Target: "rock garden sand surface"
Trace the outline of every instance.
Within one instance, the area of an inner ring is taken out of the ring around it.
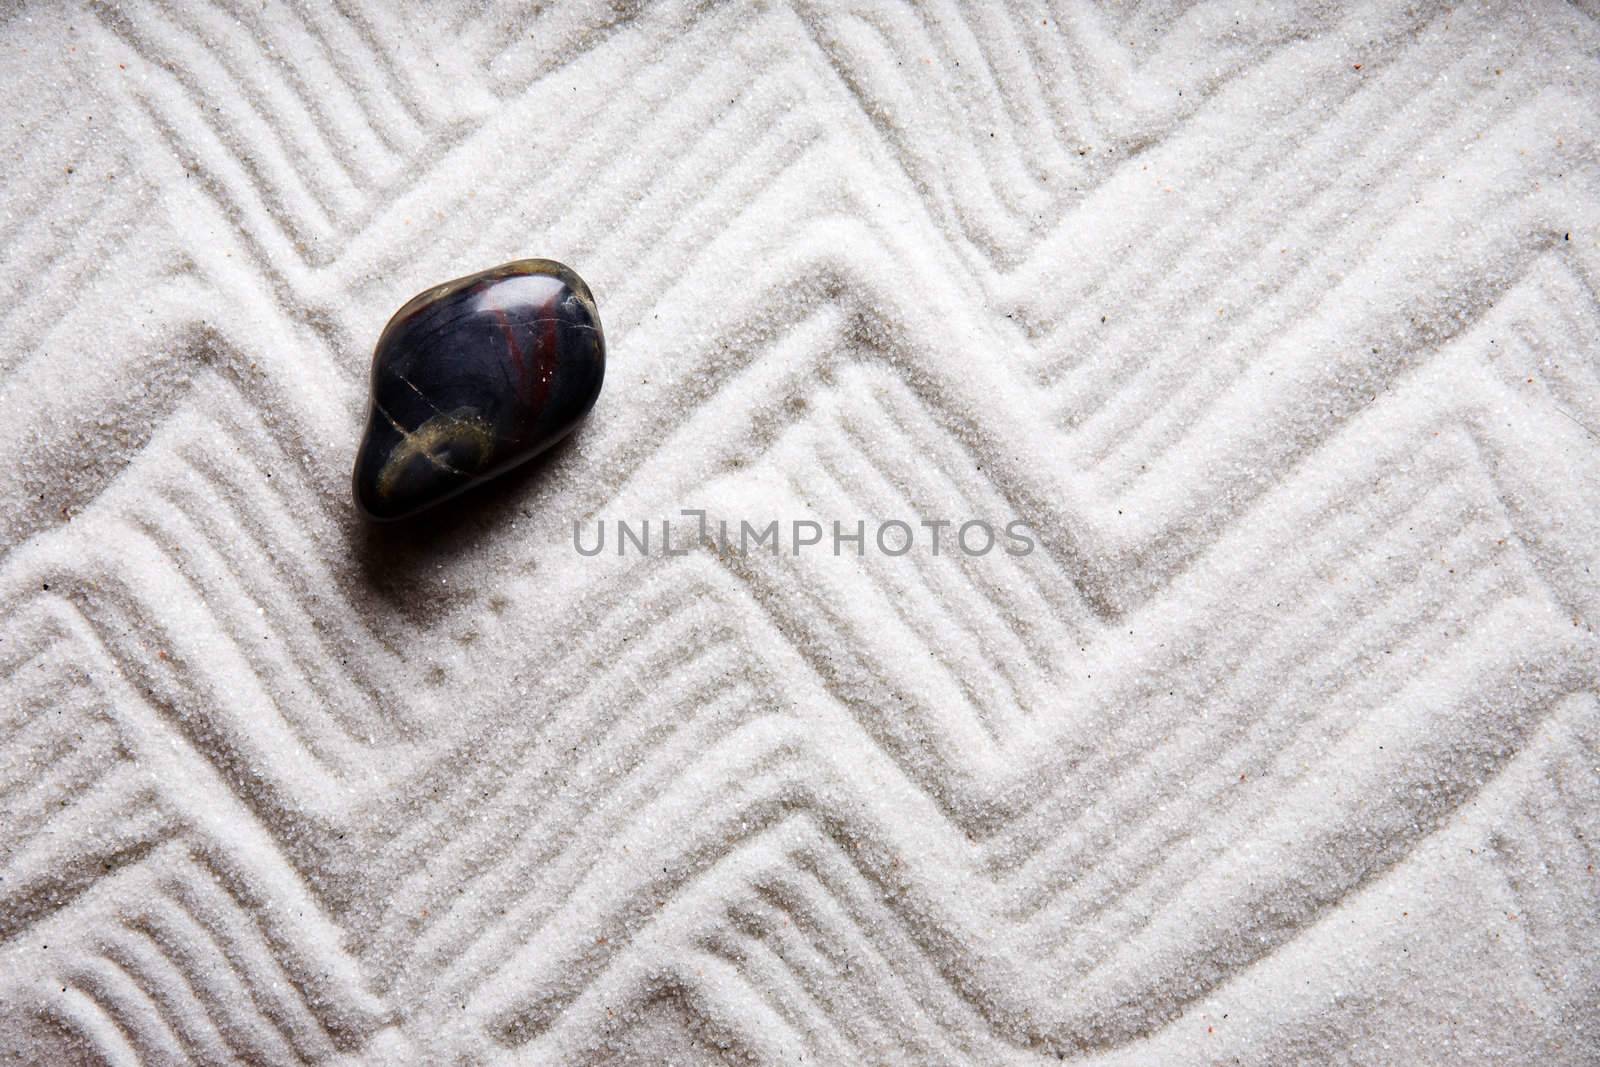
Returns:
[[[0,1059],[6,1062],[447,1064],[1597,1063],[1600,1052],[1600,24],[1579,5],[1150,3],[339,4],[26,2],[0,15],[0,453]],[[579,433],[544,460],[404,531],[363,527],[349,497],[373,343],[393,309],[426,286],[527,255],[571,263],[595,291],[610,351],[604,394]],[[738,522],[1026,521],[1037,552],[989,552],[578,555],[572,524],[675,517],[684,507]]]

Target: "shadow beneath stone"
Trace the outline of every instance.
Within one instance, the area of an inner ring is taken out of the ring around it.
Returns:
[[[440,582],[440,574],[505,527],[519,512],[543,474],[567,455],[581,429],[571,433],[532,460],[413,517],[390,523],[373,523],[358,519],[354,526],[352,551],[368,588],[416,623],[438,618],[456,597],[446,582]]]

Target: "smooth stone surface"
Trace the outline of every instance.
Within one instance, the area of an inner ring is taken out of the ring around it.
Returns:
[[[604,338],[591,290],[575,272],[554,260],[519,260],[434,287],[412,298],[391,318],[378,341],[372,361],[369,417],[354,469],[353,488],[357,506],[368,519],[386,521],[408,517],[529,460],[567,435],[596,402],[604,377]]]

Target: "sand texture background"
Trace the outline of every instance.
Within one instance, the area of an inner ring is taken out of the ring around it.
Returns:
[[[29,2],[0,15],[0,279],[0,1060],[65,1063],[1592,1063],[1600,1061],[1600,154],[1600,23],[1580,5],[1166,3],[358,4]],[[364,530],[348,498],[372,343],[392,310],[426,285],[526,255],[572,263],[595,289],[610,344],[606,389],[586,426],[546,462],[400,534]],[[688,506],[728,520],[1027,519],[1042,539],[1032,556],[578,557],[572,521],[669,516]]]

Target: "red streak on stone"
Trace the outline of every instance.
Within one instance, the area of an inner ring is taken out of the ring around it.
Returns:
[[[529,403],[534,412],[543,412],[560,357],[560,324],[556,311],[557,290],[552,292],[540,309],[540,318],[536,344],[536,375]]]
[[[515,337],[514,331],[503,308],[494,308],[493,312],[499,324],[507,347],[515,361],[516,366],[519,392],[523,394],[526,403],[529,390],[527,368],[523,355]]]
[[[560,325],[556,313],[556,298],[560,292],[553,292],[538,309],[537,330],[531,367],[516,339],[515,328],[509,321],[505,309],[496,307],[494,313],[501,329],[507,348],[515,362],[518,382],[518,391],[528,409],[536,415],[544,409],[559,358]]]

